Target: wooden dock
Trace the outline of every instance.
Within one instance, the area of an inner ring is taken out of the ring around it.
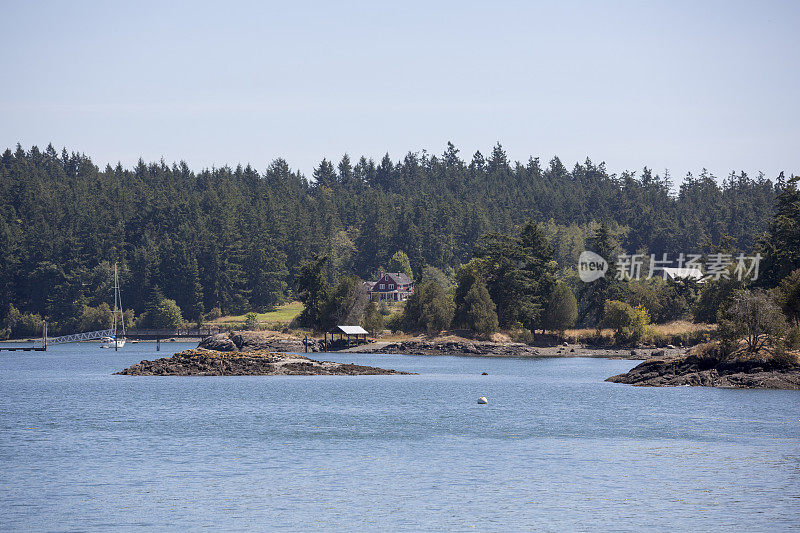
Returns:
[[[0,346],[0,351],[46,351],[46,347],[36,347],[32,346],[24,347],[19,346],[9,347]]]

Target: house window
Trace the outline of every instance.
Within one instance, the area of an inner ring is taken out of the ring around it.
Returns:
[[[385,289],[385,286],[382,282],[379,286],[380,289],[383,290]]]
[[[393,284],[389,284],[388,289],[394,289],[394,285]]]

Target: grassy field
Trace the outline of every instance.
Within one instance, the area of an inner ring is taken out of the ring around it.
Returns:
[[[716,325],[702,324],[698,324],[684,320],[680,320],[662,324],[651,324],[648,328],[652,331],[664,335],[677,335],[686,333],[705,332],[712,332],[716,329]],[[574,338],[583,335],[588,335],[593,333],[597,330],[593,328],[585,328],[581,329],[570,329],[565,332],[566,336]],[[613,331],[609,329],[602,329],[600,334],[612,336]]]
[[[276,310],[269,312],[257,314],[257,321],[264,323],[281,323],[288,324],[297,316],[301,313],[304,308],[303,304],[297,301],[293,301],[279,306]],[[243,322],[247,319],[245,315],[238,315],[236,316],[225,316],[209,322],[213,324]]]

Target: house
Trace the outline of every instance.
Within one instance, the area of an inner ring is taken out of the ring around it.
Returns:
[[[379,280],[373,283],[369,282],[365,283],[365,287],[369,295],[371,300],[385,300],[402,301],[407,300],[414,291],[413,282],[405,273],[381,273]],[[371,288],[366,284],[371,283]]]
[[[686,268],[675,268],[663,267],[663,276],[665,280],[669,279],[670,280],[676,281],[680,279],[686,279],[700,283],[704,282],[704,276],[702,271],[698,268],[684,267]]]

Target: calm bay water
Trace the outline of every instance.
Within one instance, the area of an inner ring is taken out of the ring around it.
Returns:
[[[800,394],[796,391],[759,391],[694,388],[639,388],[603,382],[608,376],[628,370],[637,362],[596,359],[505,359],[346,354],[317,354],[318,358],[420,372],[418,376],[217,377],[209,378],[111,376],[128,365],[195,345],[167,343],[157,355],[154,343],[139,343],[114,353],[91,344],[52,347],[46,352],[0,352],[0,527],[4,530],[213,529],[462,530],[784,530],[800,528]],[[488,396],[489,405],[476,405],[478,396]]]

